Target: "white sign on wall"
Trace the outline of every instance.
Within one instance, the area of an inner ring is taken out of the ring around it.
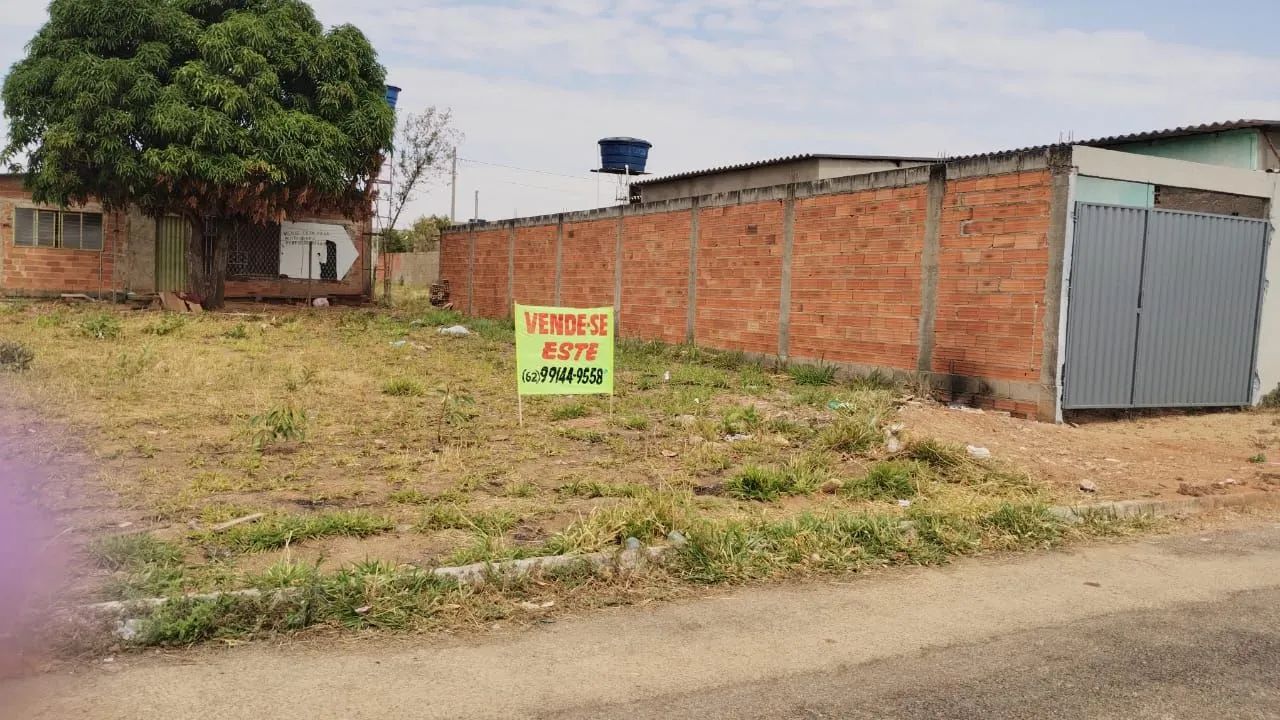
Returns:
[[[281,223],[280,238],[280,274],[289,278],[323,280],[342,280],[358,258],[358,253],[345,225],[337,224],[286,221]]]

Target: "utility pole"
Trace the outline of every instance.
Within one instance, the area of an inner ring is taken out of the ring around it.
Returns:
[[[451,188],[451,206],[450,221],[456,223],[457,176],[457,149],[455,145],[452,151],[452,159],[451,180],[450,184]]]
[[[479,190],[475,190],[474,209],[473,221],[479,221]]]

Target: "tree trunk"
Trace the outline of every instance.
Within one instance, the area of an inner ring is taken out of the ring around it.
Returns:
[[[383,266],[383,276],[384,290],[383,303],[388,306],[392,305],[391,255],[384,250],[381,254],[381,259]]]
[[[196,214],[190,213],[185,216],[191,231],[186,253],[188,293],[207,310],[219,309],[224,305],[225,285],[229,244],[223,223],[219,223],[218,232],[207,239],[204,233],[205,225],[203,218]]]

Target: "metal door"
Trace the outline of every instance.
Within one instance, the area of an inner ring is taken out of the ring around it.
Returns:
[[[164,216],[157,221],[155,263],[155,286],[157,292],[181,292],[186,290],[186,259],[185,255],[190,229],[186,221],[182,218],[174,216]]]
[[[1063,408],[1067,409],[1247,405],[1251,402],[1263,274],[1269,226],[1265,220],[1086,204],[1077,204],[1069,296]]]
[[[1249,405],[1251,398],[1261,285],[1268,223],[1258,220],[1152,210],[1148,221],[1133,405],[1137,407]]]
[[[1147,212],[1141,209],[1080,204],[1077,208],[1071,270],[1064,392],[1064,408],[1124,408],[1132,404],[1135,349],[1137,340],[1139,292]]]

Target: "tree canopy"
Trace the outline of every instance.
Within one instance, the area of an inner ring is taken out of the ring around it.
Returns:
[[[179,213],[189,217],[212,216],[262,222],[322,209],[360,218],[369,213],[374,182],[395,129],[394,113],[384,101],[385,71],[361,30],[346,24],[326,30],[302,0],[52,0],[49,19],[29,43],[26,57],[15,64],[3,84],[4,111],[10,122],[10,138],[0,157],[5,163],[25,162],[28,186],[37,202],[65,205],[96,199],[109,209],[135,204],[150,214]]]

